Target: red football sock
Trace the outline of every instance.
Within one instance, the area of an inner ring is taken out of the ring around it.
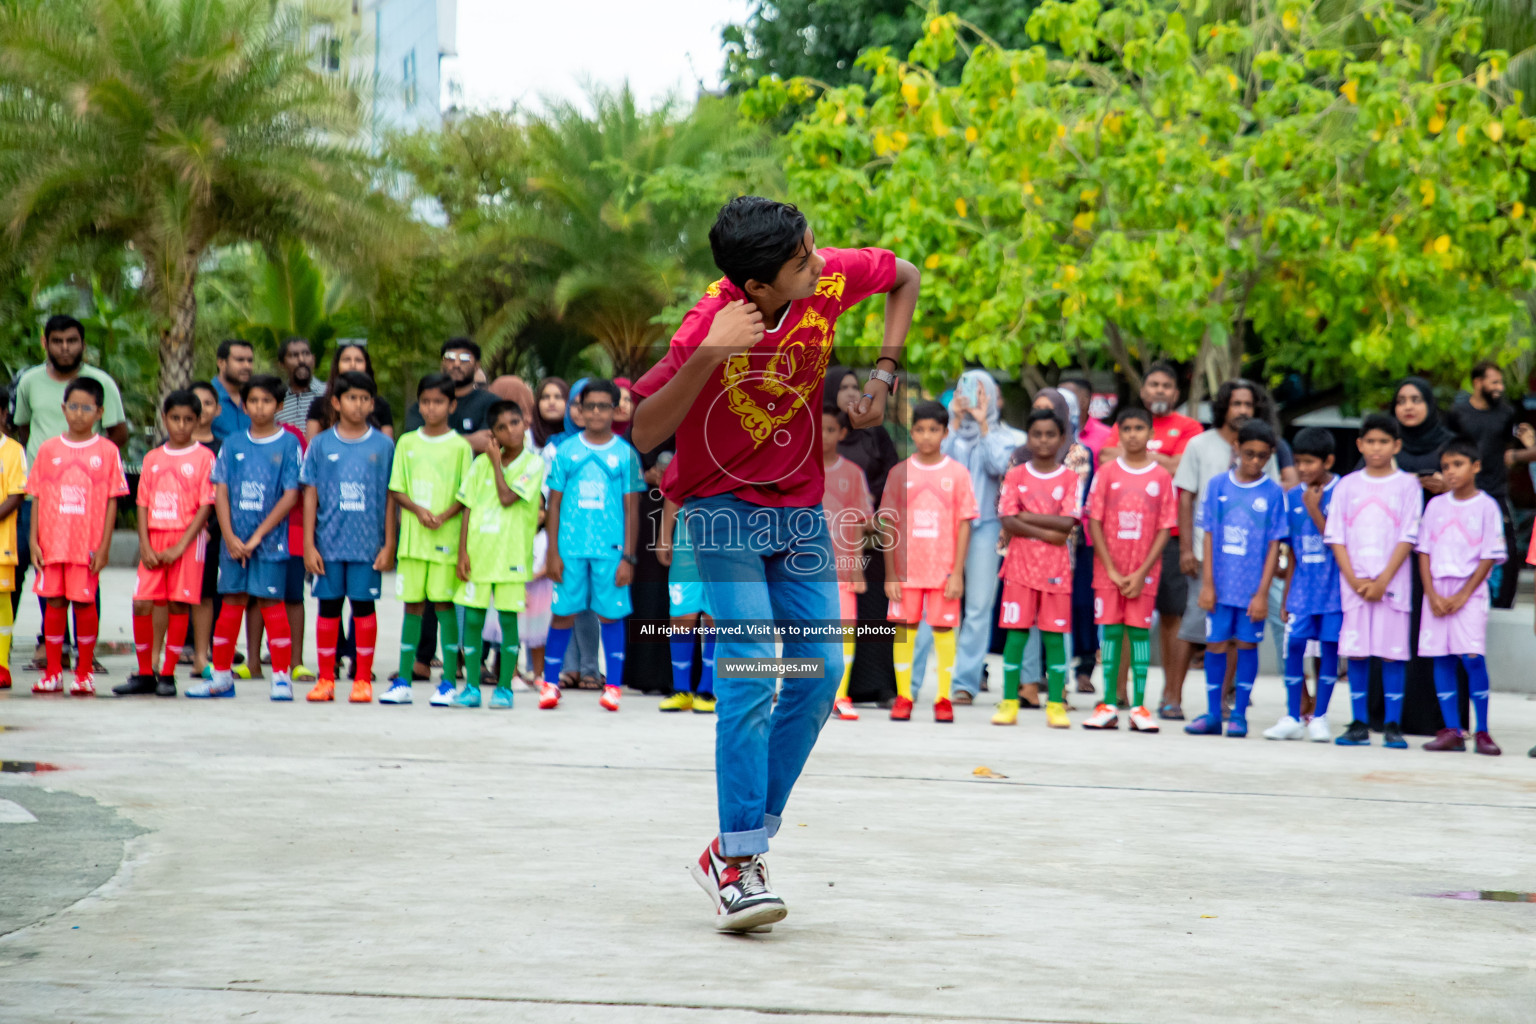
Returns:
[[[44,621],[44,632],[46,659],[46,671],[49,678],[62,676],[62,651],[64,635],[68,626],[68,607],[55,607],[51,603],[45,606]]]
[[[132,625],[139,675],[153,675],[153,622],[152,615],[133,615]]]
[[[355,679],[359,681],[372,682],[372,671],[377,635],[377,622],[376,613],[354,618],[354,623],[357,658]]]
[[[279,603],[263,606],[261,614],[266,627],[266,634],[271,663],[274,674],[285,674],[290,670],[292,639],[285,606]]]
[[[335,682],[336,655],[340,632],[341,621],[339,617],[331,618],[321,616],[317,619],[316,638],[319,674],[319,679]]]
[[[212,642],[211,660],[214,671],[225,672],[231,670],[235,645],[239,635],[244,611],[244,606],[226,601],[223,605],[215,626]]]
[[[189,613],[170,613],[165,640],[164,661],[160,675],[174,676],[185,644],[189,626]]]
[[[74,603],[74,618],[77,652],[77,657],[75,674],[77,678],[88,676],[93,673],[94,654],[99,626],[99,616],[92,602]]]

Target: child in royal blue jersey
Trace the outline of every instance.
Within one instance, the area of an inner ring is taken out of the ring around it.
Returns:
[[[1277,445],[1272,429],[1262,421],[1250,420],[1239,430],[1236,466],[1210,483],[1196,521],[1205,533],[1199,606],[1207,612],[1205,668],[1208,712],[1185,727],[1188,734],[1222,735],[1222,693],[1229,651],[1236,650],[1235,701],[1227,727],[1227,736],[1241,737],[1247,734],[1246,712],[1258,669],[1257,645],[1261,642],[1268,611],[1268,590],[1277,565],[1279,543],[1286,535],[1283,490],[1263,472]]]
[[[611,424],[620,393],[612,381],[594,380],[582,392],[583,431],[563,441],[555,451],[549,474],[546,528],[548,537],[547,574],[554,584],[553,617],[545,654],[545,677],[539,707],[552,709],[560,703],[559,675],[576,613],[591,609],[599,616],[608,677],[600,703],[606,710],[618,711],[625,645],[625,619],[631,612],[629,585],[632,580],[638,527],[638,494],[645,489],[637,453],[624,439],[612,434]]]
[[[337,376],[329,398],[338,416],[336,425],[316,436],[306,453],[300,478],[304,488],[305,568],[314,575],[312,594],[320,601],[317,628],[319,679],[306,698],[312,702],[334,700],[336,650],[344,602],[351,600],[357,652],[351,703],[372,702],[372,667],[377,637],[375,602],[381,593],[381,573],[392,566],[396,527],[388,496],[394,444],[368,422],[377,392],[372,379],[364,373],[346,372]]]
[[[1302,482],[1286,494],[1287,544],[1290,549],[1291,572],[1286,582],[1285,603],[1287,638],[1284,678],[1287,694],[1287,712],[1263,736],[1277,740],[1294,740],[1306,737],[1321,743],[1332,739],[1326,715],[1338,671],[1338,644],[1342,619],[1338,564],[1322,536],[1338,478],[1332,472],[1336,447],[1331,432],[1315,427],[1302,430],[1293,442],[1294,464]],[[1312,718],[1305,726],[1301,722],[1305,655],[1310,640],[1319,643],[1319,663],[1316,699]]]

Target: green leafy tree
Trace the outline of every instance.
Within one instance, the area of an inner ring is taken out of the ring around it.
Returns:
[[[214,247],[244,241],[273,247],[297,240],[342,263],[381,259],[400,219],[390,200],[372,186],[375,164],[359,140],[361,106],[356,89],[340,76],[322,71],[307,48],[307,27],[329,8],[261,0],[74,0],[58,5],[0,7],[0,226],[34,275],[55,265],[82,238],[101,246],[131,246],[142,264],[144,292],[158,337],[161,393],[185,384],[192,377],[199,269]]]
[[[1037,384],[1048,366],[1114,364],[1133,377],[1159,355],[1195,361],[1198,390],[1257,360],[1339,381],[1415,369],[1459,377],[1469,354],[1508,355],[1528,342],[1523,293],[1533,282],[1531,218],[1524,204],[1536,155],[1536,128],[1501,81],[1506,55],[1481,48],[1480,23],[1459,0],[1414,13],[1382,0],[1357,7],[1379,42],[1369,59],[1353,59],[1336,22],[1317,23],[1308,4],[1282,0],[1259,17],[1194,25],[1196,4],[1128,0],[1107,9],[1094,0],[1047,1],[1031,16],[1030,33],[1068,56],[1053,62],[1040,45],[1020,52],[977,46],[957,86],[944,85],[936,73],[956,52],[959,18],[938,15],[905,62],[880,49],[861,56],[874,84],[826,90],[790,133],[789,193],[809,203],[819,227],[829,235],[891,246],[928,269],[910,361],[936,383],[969,362],[1016,369]],[[752,109],[770,116],[812,87],[793,81],[766,83],[748,98]],[[861,340],[873,344],[880,328],[871,320]]]

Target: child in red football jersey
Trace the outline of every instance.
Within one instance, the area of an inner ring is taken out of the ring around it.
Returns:
[[[29,475],[27,490],[34,499],[30,543],[36,575],[34,591],[47,602],[44,617],[46,672],[33,688],[33,693],[56,693],[62,690],[62,647],[71,603],[73,607],[78,655],[75,678],[69,693],[79,696],[95,696],[92,668],[99,624],[94,602],[101,570],[108,564],[118,498],[129,493],[118,449],[112,441],[94,432],[104,412],[104,389],[99,381],[83,376],[70,381],[64,393],[62,405],[67,425],[66,433],[42,443]]]
[[[1170,474],[1153,459],[1147,447],[1152,435],[1152,415],[1141,408],[1126,408],[1117,419],[1123,455],[1099,467],[1088,500],[1088,527],[1096,554],[1093,581],[1095,622],[1103,628],[1103,658],[1106,699],[1083,724],[1087,729],[1119,729],[1119,712],[1112,699],[1127,644],[1131,649],[1133,681],[1130,722],[1132,731],[1159,732],[1156,720],[1143,704],[1150,656],[1150,630],[1161,568],[1161,554],[1177,522],[1177,498]]]
[[[200,603],[206,557],[206,524],[212,512],[214,492],[211,476],[215,457],[210,449],[192,440],[201,414],[201,402],[191,390],[178,390],[166,397],[162,412],[167,441],[144,458],[137,496],[140,563],[133,599],[133,627],[138,671],[112,690],[117,695],[150,694],[176,696],[175,670],[187,637],[190,607]],[[154,672],[153,608],[169,606],[165,638],[165,652],[159,675]]]
[[[888,476],[879,512],[882,534],[896,542],[884,544],[889,621],[907,625],[896,640],[894,654],[897,696],[890,713],[893,720],[909,720],[912,708],[912,664],[917,625],[925,616],[933,632],[938,674],[934,711],[936,722],[952,722],[953,713],[949,695],[955,655],[954,627],[958,625],[964,586],[963,576],[971,523],[979,514],[967,468],[940,451],[950,415],[938,402],[923,402],[914,409],[910,428],[915,454],[897,465]]]
[[[1019,673],[1029,628],[1039,628],[1046,660],[1048,685],[1047,724],[1054,728],[1069,728],[1064,696],[1066,664],[1065,635],[1070,632],[1072,568],[1069,544],[1080,510],[1079,477],[1057,460],[1067,429],[1050,408],[1032,410],[1027,421],[1027,443],[1032,459],[1010,469],[1000,488],[998,510],[1003,533],[1010,538],[1000,576],[1004,579],[999,625],[1008,632],[1004,655],[1004,695],[991,722],[997,725],[1015,725],[1019,707]]]

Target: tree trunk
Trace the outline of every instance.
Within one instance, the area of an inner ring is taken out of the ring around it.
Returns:
[[[187,271],[173,293],[168,293],[162,297],[169,300],[168,321],[160,335],[160,402],[173,391],[186,388],[193,380],[194,368],[194,342],[196,322],[196,307],[195,286],[197,271],[194,264]]]

